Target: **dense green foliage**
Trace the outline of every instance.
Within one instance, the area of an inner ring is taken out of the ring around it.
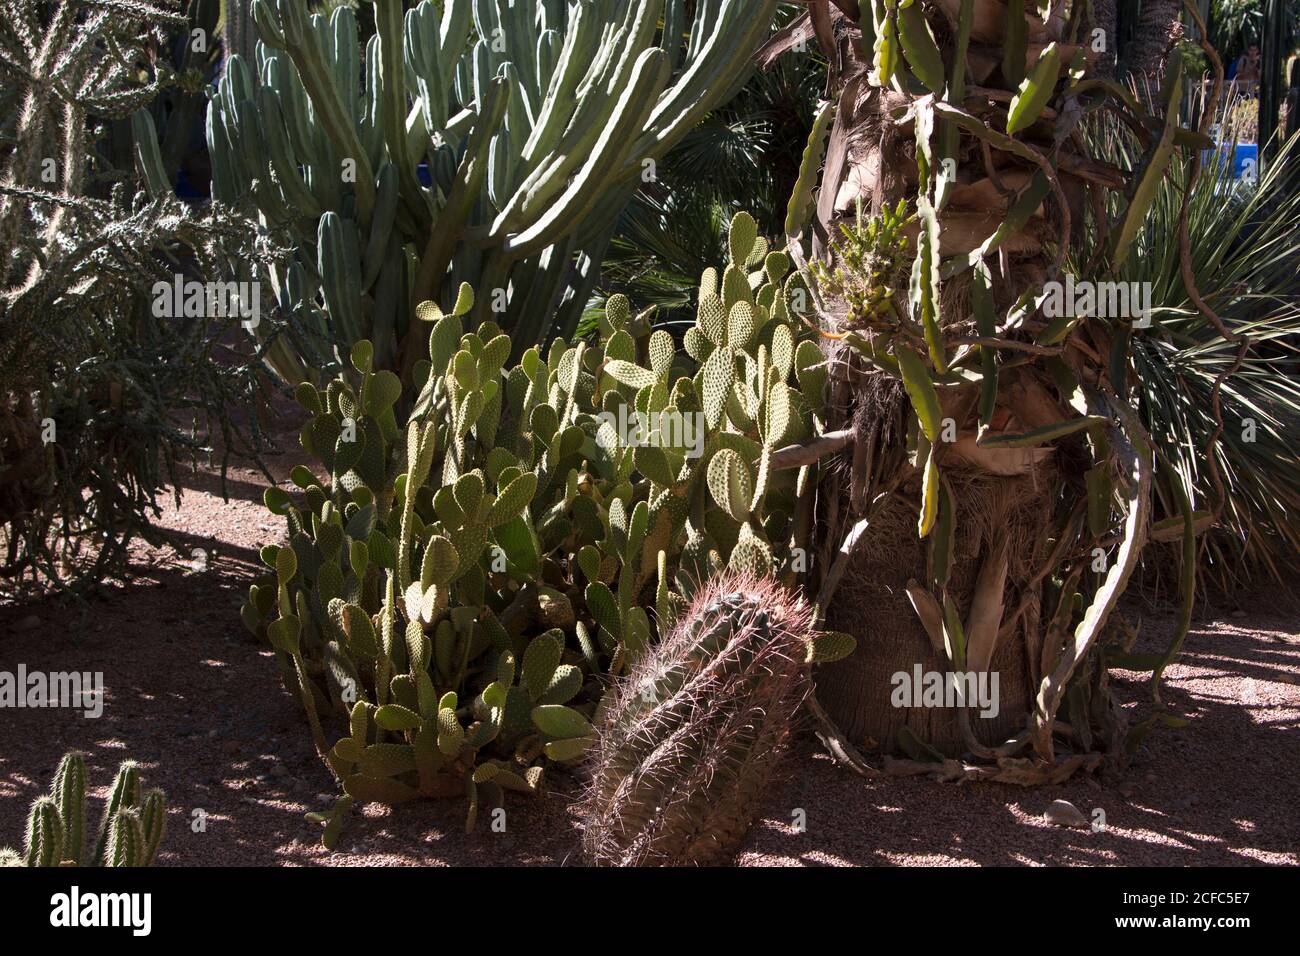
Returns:
[[[699,274],[726,252],[727,226],[737,210],[752,213],[763,235],[779,235],[788,199],[798,174],[800,157],[825,81],[825,65],[812,50],[784,54],[769,68],[752,71],[739,94],[708,114],[664,159],[653,182],[643,184],[621,217],[606,256],[594,306],[616,292],[658,307],[657,321],[679,334],[694,321],[694,294]],[[788,19],[788,6],[778,16],[778,22]]]
[[[1265,25],[1265,3],[1261,0],[1212,0],[1208,23],[1210,41],[1226,64],[1236,59],[1251,45],[1261,46]],[[1293,5],[1283,5],[1286,24],[1283,36],[1293,41],[1300,36],[1300,11]]]
[[[155,307],[154,282],[171,283],[176,275],[219,274],[249,231],[249,223],[189,208],[170,192],[148,107],[159,92],[194,85],[195,74],[175,75],[168,60],[151,54],[188,23],[171,8],[107,0],[96,5],[20,3],[0,34],[0,105],[6,148],[0,182],[0,576],[9,584],[27,578],[41,584],[92,585],[125,570],[128,543],[136,534],[160,541],[149,525],[163,484],[178,486],[178,465],[210,448],[212,432],[220,430],[229,454],[243,447],[232,416],[255,386],[252,370],[221,343],[238,318],[210,322],[207,316],[162,315]],[[136,170],[114,168],[108,157],[120,151],[135,155]]]
[[[1134,381],[1139,413],[1163,457],[1201,509],[1221,508],[1219,529],[1204,539],[1200,559],[1222,587],[1262,570],[1277,578],[1290,568],[1300,540],[1300,461],[1291,438],[1300,427],[1297,338],[1300,333],[1300,285],[1295,272],[1300,256],[1300,196],[1288,183],[1288,167],[1300,154],[1300,136],[1292,136],[1259,176],[1237,180],[1226,156],[1208,163],[1189,203],[1188,232],[1192,265],[1203,298],[1233,333],[1248,336],[1253,346],[1237,366],[1239,344],[1226,340],[1191,300],[1181,275],[1178,226],[1186,175],[1176,167],[1158,187],[1149,215],[1135,239],[1135,250],[1116,275],[1121,281],[1150,283],[1152,329],[1133,337]],[[1140,158],[1140,146],[1126,130],[1115,125],[1097,130],[1094,139],[1103,158],[1131,171]],[[1178,514],[1178,497],[1165,474],[1158,484],[1159,518]],[[1217,415],[1213,400],[1214,384],[1224,374]]]
[[[842,49],[850,61],[833,72],[832,100],[814,128],[786,225],[790,253],[824,260],[812,297],[831,360],[830,425],[854,445],[851,474],[827,470],[817,530],[830,561],[819,562],[818,605],[835,626],[906,591],[914,617],[904,607],[869,625],[876,632],[897,623],[905,638],[881,637],[879,652],[831,668],[825,705],[850,738],[868,736],[903,749],[907,722],[869,714],[860,697],[875,689],[873,667],[907,666],[923,638],[942,667],[960,673],[1016,668],[1019,688],[1002,715],[1024,710],[1028,726],[977,724],[959,703],[946,726],[916,721],[943,743],[927,750],[913,733],[909,753],[919,760],[975,754],[982,766],[953,773],[1020,783],[1043,782],[1123,756],[1147,728],[1132,729],[1107,686],[1107,668],[1118,665],[1148,672],[1157,703],[1161,673],[1178,652],[1189,623],[1195,561],[1183,562],[1183,613],[1171,638],[1158,652],[1136,656],[1115,612],[1151,536],[1157,451],[1131,400],[1141,374],[1137,356],[1149,315],[1130,297],[1107,308],[1092,280],[1115,283],[1140,252],[1138,242],[1166,176],[1213,144],[1202,130],[1185,128],[1179,113],[1189,79],[1181,57],[1168,57],[1159,91],[1146,99],[1091,73],[1090,50],[1081,33],[1085,4],[1071,4],[1046,25],[1032,7],[1003,5],[979,0],[941,7],[913,3],[860,5],[855,43],[816,27],[818,16],[853,34],[843,5],[810,0],[810,26],[828,56]],[[1077,134],[1081,121],[1106,115],[1134,132],[1141,147],[1127,170],[1099,160]],[[910,270],[899,270],[871,236],[888,226],[884,216],[853,225],[850,200],[859,197],[874,212],[896,212],[901,198],[916,224],[908,229]],[[1087,269],[1091,304],[1075,295],[1065,261],[1086,232],[1095,237]],[[1174,533],[1188,554],[1196,548],[1196,505],[1183,497],[1168,504]],[[839,573],[852,584],[849,617],[835,618]],[[907,556],[901,567],[870,562],[880,552]],[[824,280],[845,263],[860,283]]]
[[[368,342],[353,348],[353,371],[322,391],[303,383],[298,398],[311,415],[302,444],[324,466],[324,479],[302,466],[292,473],[301,495],[272,489],[267,504],[288,521],[289,544],[264,548],[263,559],[274,572],[252,586],[244,621],[273,645],[290,685],[302,696],[319,750],[353,799],[392,802],[468,789],[472,807],[499,800],[502,789],[534,789],[544,761],[572,762],[588,747],[601,676],[620,673],[650,647],[656,627],[668,627],[698,586],[723,567],[760,574],[807,570],[791,556],[809,534],[791,521],[803,474],[773,467],[775,450],[810,433],[823,396],[819,353],[786,308],[789,262],[760,239],[753,219],[741,213],[730,227],[730,265],[704,274],[697,323],[686,335],[686,355],[620,296],[609,300],[597,343],[556,341],[544,354],[534,345],[509,367],[510,338],[490,322],[466,332],[462,320],[474,302],[467,286],[449,315],[427,302],[419,313],[431,326],[429,358],[416,369],[418,396],[403,429],[395,414],[402,387],[393,371],[375,370]],[[351,731],[339,740],[329,736],[331,723],[348,719]]]
[[[769,29],[776,0],[649,0],[632,4],[609,0],[517,0],[509,5],[481,0],[376,1],[375,34],[363,43],[351,7],[311,15],[304,0],[255,0],[253,11],[261,41],[256,64],[231,56],[208,116],[208,140],[214,166],[214,195],[224,203],[255,206],[269,232],[287,234],[297,253],[288,268],[270,274],[285,323],[259,331],[271,366],[289,383],[328,381],[358,340],[372,341],[376,367],[398,369],[405,382],[424,351],[426,327],[414,319],[414,306],[427,299],[446,305],[465,281],[480,291],[474,321],[491,318],[523,343],[544,342],[554,334],[572,335],[593,284],[618,213],[675,143],[735,88],[750,52]]]

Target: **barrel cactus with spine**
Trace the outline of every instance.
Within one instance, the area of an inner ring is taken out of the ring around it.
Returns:
[[[846,655],[853,647],[846,635],[812,633],[812,609],[797,594],[769,578],[727,572],[698,593],[671,633],[632,668],[603,708],[592,758],[592,778],[584,803],[584,853],[592,865],[716,865],[727,861],[744,835],[790,741],[797,713],[811,689],[809,664]]]
[[[409,6],[400,0],[374,0],[376,31],[362,49],[354,10],[342,5],[327,15],[310,13],[304,0],[253,0],[253,16],[260,38],[255,64],[231,55],[210,106],[207,131],[213,162],[213,196],[225,204],[253,204],[271,237],[286,236],[297,253],[288,268],[266,270],[284,325],[258,327],[266,359],[285,381],[318,383],[346,364],[351,346],[364,339],[372,342],[376,367],[399,369],[405,381],[425,349],[428,326],[415,319],[414,305],[429,299],[447,308],[463,281],[482,292],[475,320],[491,318],[513,333],[520,347],[546,339],[552,328],[570,336],[585,305],[619,212],[645,177],[682,135],[744,82],[749,54],[770,28],[776,0],[702,0],[689,21],[687,0],[496,0],[428,0]]]
[[[416,393],[403,428],[395,411],[403,386],[392,370],[376,369],[368,341],[353,347],[351,371],[321,391],[304,382],[297,397],[311,415],[301,439],[325,475],[301,465],[291,474],[298,493],[272,488],[266,504],[287,521],[288,544],[262,549],[269,572],[252,586],[243,612],[246,625],[273,645],[293,693],[301,695],[318,749],[353,800],[397,803],[419,797],[469,792],[472,822],[480,801],[499,802],[505,789],[535,790],[545,761],[573,763],[586,751],[602,678],[633,665],[708,578],[726,568],[798,579],[808,531],[790,520],[808,470],[780,468],[776,452],[815,429],[825,376],[819,352],[786,307],[798,283],[784,255],[769,252],[751,217],[740,213],[731,225],[729,265],[703,275],[698,321],[685,335],[686,354],[621,296],[610,298],[596,342],[558,340],[544,353],[534,345],[509,367],[510,338],[491,322],[465,331],[474,298],[467,285],[447,314],[428,302],[417,313],[430,327],[428,357],[415,368]]]
[[[56,867],[65,866],[89,866],[138,867],[152,865],[165,831],[166,797],[160,789],[142,790],[139,769],[134,762],[126,761],[121,764],[108,798],[97,835],[87,856],[85,821],[86,768],[84,756],[76,751],[62,757],[49,793],[37,799],[32,805],[22,855],[10,849],[0,850],[0,866]]]

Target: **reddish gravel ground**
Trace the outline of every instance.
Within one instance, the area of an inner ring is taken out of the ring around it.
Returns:
[[[339,853],[326,853],[305,813],[331,805],[332,780],[313,752],[296,700],[283,691],[271,655],[252,641],[238,621],[237,608],[257,561],[256,549],[281,531],[259,504],[265,481],[254,471],[234,471],[227,503],[212,476],[198,475],[180,510],[168,509],[162,523],[181,534],[186,551],[140,549],[137,579],[80,608],[53,603],[0,606],[0,670],[103,671],[106,690],[105,714],[92,721],[71,710],[0,710],[0,845],[20,842],[28,803],[45,788],[61,753],[73,747],[86,751],[100,798],[118,762],[128,755],[143,764],[145,781],[168,791],[170,827],[159,862],[164,865],[381,864],[410,865],[555,865],[576,862],[580,826],[568,806],[578,783],[552,775],[546,795],[509,801],[504,833],[491,832],[482,819],[475,835],[464,834],[465,805],[457,800],[366,812],[350,822]],[[942,784],[914,778],[864,780],[832,764],[811,738],[803,740],[737,858],[741,865],[1156,865],[1297,864],[1300,840],[1300,618],[1266,597],[1209,613],[1195,623],[1180,661],[1166,672],[1165,698],[1191,725],[1152,733],[1123,777],[1109,784],[1086,780],[1034,790],[991,784]],[[1107,825],[1098,833],[1066,829],[1044,822],[1043,812],[1053,799],[1069,799],[1089,817],[1102,808]],[[1120,678],[1117,689],[1138,717],[1145,705],[1141,686]],[[1172,617],[1148,617],[1144,630],[1153,648]],[[206,568],[193,560],[194,548],[208,553]],[[287,472],[288,458],[272,462],[276,475]],[[796,810],[802,810],[807,828],[796,830]]]

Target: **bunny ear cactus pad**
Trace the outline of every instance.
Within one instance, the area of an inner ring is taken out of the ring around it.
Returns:
[[[466,286],[451,314],[428,302],[416,311],[430,327],[429,366],[407,420],[398,424],[396,382],[376,366],[377,349],[362,340],[351,350],[352,371],[321,389],[303,384],[296,395],[311,418],[301,440],[318,465],[293,469],[293,488],[271,489],[266,504],[285,521],[285,540],[261,549],[267,572],[252,585],[241,617],[272,647],[289,690],[302,700],[317,748],[349,798],[392,803],[456,793],[469,798],[472,818],[510,790],[535,790],[547,765],[577,763],[592,744],[603,680],[637,665],[656,646],[656,625],[679,617],[709,573],[730,564],[758,576],[790,567],[798,473],[772,466],[774,452],[814,431],[822,383],[797,360],[806,331],[783,305],[790,259],[768,249],[751,217],[736,216],[722,297],[706,273],[700,318],[687,338],[711,343],[704,360],[678,354],[672,338],[620,296],[610,298],[595,339],[529,349],[512,365],[510,338],[490,323],[464,328],[475,296]]]

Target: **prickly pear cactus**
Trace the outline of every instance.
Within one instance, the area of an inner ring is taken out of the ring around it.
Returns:
[[[700,592],[669,635],[633,666],[603,707],[591,760],[592,779],[584,804],[584,853],[592,865],[710,865],[726,862],[747,829],[760,798],[788,743],[795,716],[810,688],[809,663],[847,653],[852,646],[844,634],[813,635],[811,608],[793,593],[770,578],[727,572]]]
[[[759,238],[752,218],[741,213],[731,227],[731,262],[703,276],[698,323],[685,334],[686,353],[619,295],[610,299],[596,341],[556,342],[544,354],[534,346],[508,368],[511,340],[489,321],[466,331],[474,296],[466,286],[448,314],[426,302],[417,313],[430,327],[428,358],[416,366],[413,412],[401,427],[394,411],[402,390],[396,374],[376,369],[366,341],[352,349],[352,372],[321,391],[304,383],[297,397],[311,415],[301,439],[320,467],[293,469],[296,492],[272,488],[266,504],[287,521],[288,543],[262,549],[268,573],[253,585],[243,612],[246,624],[274,647],[294,693],[301,695],[318,749],[353,800],[392,802],[468,791],[472,819],[482,801],[498,803],[505,790],[535,790],[546,762],[576,762],[593,739],[590,723],[604,675],[625,672],[687,604],[699,583],[725,568],[798,577],[805,548],[790,517],[807,472],[777,468],[774,452],[814,431],[822,399],[821,356],[787,309],[789,261]]]
[[[377,368],[400,368],[406,380],[428,329],[414,317],[414,307],[427,298],[445,306],[464,280],[489,299],[498,289],[509,301],[497,320],[527,343],[547,337],[549,321],[570,335],[589,295],[619,212],[681,136],[737,89],[773,19],[777,0],[637,0],[422,0],[373,0],[374,34],[364,41],[353,8],[339,3],[330,14],[312,13],[306,0],[252,0],[252,16],[260,38],[255,60],[230,56],[206,121],[215,196],[222,203],[257,208],[269,236],[287,236],[296,253],[289,268],[266,270],[288,330],[282,335],[267,322],[256,330],[272,368],[292,384],[338,368],[358,340],[372,341]]]
[[[0,866],[56,867],[61,866],[150,866],[154,861],[165,830],[165,795],[158,789],[142,791],[138,768],[129,760],[120,765],[90,856],[85,853],[85,810],[86,768],[83,754],[71,751],[62,758],[49,793],[34,801],[29,816],[24,851],[21,855],[10,849],[0,850]]]

